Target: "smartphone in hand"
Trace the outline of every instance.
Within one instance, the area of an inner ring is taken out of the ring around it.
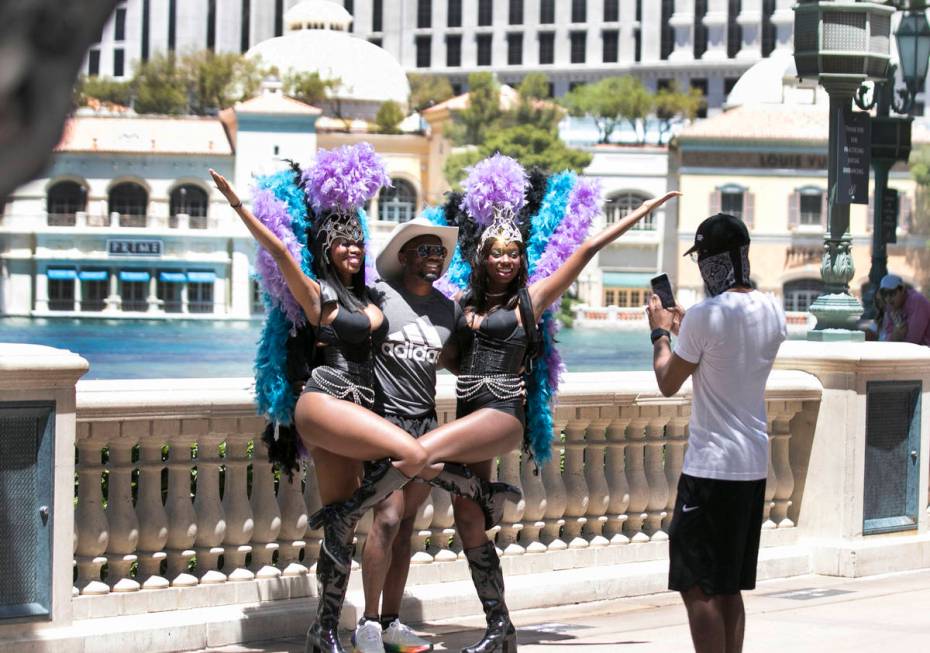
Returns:
[[[663,308],[668,309],[674,308],[676,304],[669,278],[666,273],[662,273],[651,279],[652,292],[659,296]]]

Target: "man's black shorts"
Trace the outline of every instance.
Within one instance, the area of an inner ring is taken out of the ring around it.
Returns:
[[[388,413],[384,413],[384,418],[388,421],[402,429],[415,438],[419,438],[426,433],[438,427],[438,421],[435,411],[431,411],[425,414],[417,416],[411,416]]]
[[[707,595],[730,594],[755,588],[764,499],[765,479],[750,481],[732,481],[702,478],[682,474],[679,481],[675,507],[669,530],[670,546],[669,590],[686,591],[697,584]]]

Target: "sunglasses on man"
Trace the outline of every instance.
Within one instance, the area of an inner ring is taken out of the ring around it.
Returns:
[[[414,248],[409,248],[402,251],[408,253],[415,253],[420,258],[438,257],[443,259],[447,256],[448,250],[443,245],[429,245],[421,244]]]

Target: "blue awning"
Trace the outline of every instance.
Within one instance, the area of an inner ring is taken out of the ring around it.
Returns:
[[[659,273],[620,272],[603,272],[603,287],[610,287],[633,288],[650,288],[650,279]]]
[[[187,276],[184,272],[170,271],[161,271],[159,274],[159,280],[163,282],[174,283],[185,283],[187,280]]]
[[[132,270],[121,270],[119,273],[119,280],[126,282],[147,282],[150,278],[150,274],[148,271]]]
[[[108,271],[104,270],[81,270],[78,275],[81,280],[86,281],[103,281],[108,279],[109,275]]]
[[[63,269],[49,268],[46,273],[48,279],[59,280],[73,280],[77,278],[77,272],[73,269]]]
[[[211,283],[215,281],[217,275],[212,271],[189,271],[187,274],[187,281],[194,283]]]

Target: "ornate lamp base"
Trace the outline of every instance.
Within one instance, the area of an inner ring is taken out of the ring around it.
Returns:
[[[819,296],[809,310],[815,317],[817,321],[815,329],[808,331],[807,340],[820,342],[835,341],[864,341],[865,336],[864,332],[855,328],[862,313],[862,306],[856,298],[846,293],[836,293]]]

